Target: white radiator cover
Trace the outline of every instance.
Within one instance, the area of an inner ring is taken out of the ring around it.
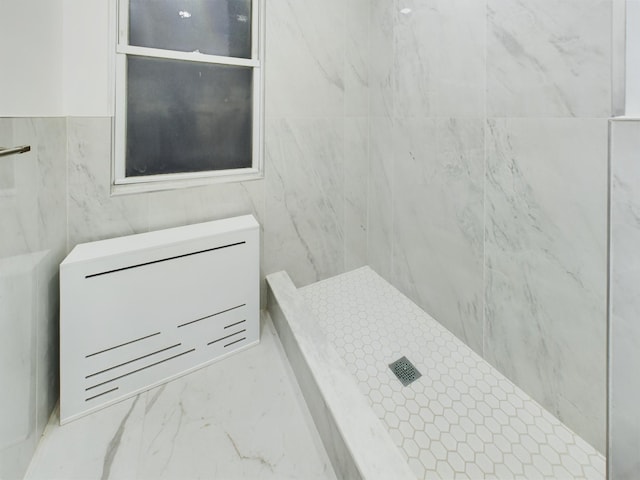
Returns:
[[[61,380],[60,423],[65,423],[192,371],[259,342],[259,224],[249,215],[217,221],[77,245],[60,265],[61,312],[60,327],[60,360]]]

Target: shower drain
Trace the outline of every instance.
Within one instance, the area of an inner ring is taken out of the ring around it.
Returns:
[[[389,365],[389,366],[392,371],[405,387],[417,379],[421,377],[421,374],[411,362],[404,356]]]

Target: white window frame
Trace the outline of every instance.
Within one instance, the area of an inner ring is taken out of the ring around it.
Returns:
[[[264,0],[252,0],[251,53],[250,59],[141,47],[129,45],[128,29],[129,0],[117,0],[117,28],[115,56],[115,114],[113,118],[113,128],[112,195],[173,189],[225,182],[256,180],[264,177],[264,33],[265,29]],[[132,55],[223,65],[251,67],[253,71],[252,130],[252,167],[246,168],[163,174],[129,177],[125,176],[126,158],[127,57]]]

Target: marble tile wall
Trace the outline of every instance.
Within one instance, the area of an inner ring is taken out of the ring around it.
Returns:
[[[70,117],[68,121],[68,176],[69,180],[68,195],[69,220],[68,227],[68,245],[70,249],[79,243],[172,227],[250,213],[255,215],[260,222],[264,216],[264,181],[240,182],[177,190],[114,196],[110,195],[111,163],[111,119],[107,117]]]
[[[286,269],[299,286],[366,264],[367,223],[368,119],[369,104],[368,87],[368,0],[292,1],[268,2],[267,15],[266,102],[266,179],[250,182],[222,184],[183,190],[113,196],[109,193],[112,131],[111,117],[73,117],[54,119],[0,119],[0,145],[33,144],[32,153],[0,160],[0,319],[11,334],[4,335],[0,351],[1,383],[17,393],[1,402],[3,432],[0,441],[0,478],[21,478],[57,397],[57,333],[58,263],[78,243],[250,213],[255,215],[263,227],[262,273]]]
[[[263,227],[263,272],[268,273],[286,269],[300,286],[365,264],[367,228],[367,182],[368,148],[368,60],[367,56],[368,4],[367,0],[333,1],[333,5],[307,0],[268,3],[267,22],[265,158],[265,180],[208,186],[185,190],[113,196],[109,193],[111,142],[111,118],[69,118],[69,248],[78,243],[248,213],[255,214]]]
[[[366,263],[367,223],[368,118],[369,108],[368,16],[369,0],[330,0],[322,2],[311,0],[286,0],[268,3],[267,12],[266,97],[266,161],[264,239],[265,245],[264,266],[266,274],[285,269],[297,285],[305,285]]]
[[[606,286],[607,150],[607,119],[510,119],[491,119],[488,124],[485,199],[485,286],[484,357],[587,439],[602,449],[604,445],[606,394]]]
[[[372,0],[370,16],[370,70],[368,264],[597,448],[604,452],[606,383],[606,296],[607,118],[612,114],[612,0],[515,0],[398,0],[391,2]]]
[[[0,478],[21,478],[27,466],[57,398],[58,316],[58,265],[66,253],[66,121],[61,118],[0,118],[0,146],[31,145],[31,152],[0,158],[0,330],[0,383],[3,393],[0,405]]]
[[[482,277],[483,230],[482,225],[483,184],[484,124],[481,119],[467,118],[422,118],[398,118],[395,123],[394,146],[395,163],[394,178],[397,195],[394,200],[393,230],[394,234],[393,265],[392,277],[399,288],[418,301],[424,309],[437,318],[447,318],[448,326],[477,351],[482,349]]]
[[[68,250],[80,243],[202,222],[252,213],[264,228],[265,210],[265,180],[219,184],[185,189],[112,196],[110,192],[111,172],[111,150],[112,120],[108,117],[69,117],[67,121],[68,129]]]
[[[640,175],[640,119],[614,120],[611,124],[611,178],[610,257],[610,321],[609,332],[610,352],[609,375],[610,380],[609,403],[609,479],[614,480],[623,480],[635,478],[640,470],[640,415],[638,408],[640,397],[640,384],[638,380],[640,364],[640,298],[637,292],[640,281],[640,253],[637,248],[640,243],[640,194],[638,189]]]
[[[55,334],[56,264],[76,243],[252,212],[263,225],[263,273],[286,269],[298,287],[368,263],[476,350],[602,451],[604,440],[604,312],[604,288],[596,278],[604,278],[606,181],[600,174],[606,162],[606,118],[610,112],[610,68],[611,0],[482,0],[327,0],[284,0],[267,5],[266,112],[266,180],[116,197],[109,195],[111,129],[110,118],[2,119],[2,141],[39,144],[36,152],[0,163],[0,201],[2,229],[1,257],[26,284],[19,292],[33,299],[33,309],[20,314],[38,318],[14,333],[27,345],[47,345],[20,367],[34,372],[29,385],[18,386],[33,403],[28,412],[53,401],[48,394],[36,396],[35,383],[55,381]],[[34,432],[44,420],[33,414],[25,431]],[[4,280],[5,295],[19,283]]]
[[[611,52],[612,0],[567,0],[560,3],[550,0],[533,1],[529,0],[487,0],[487,110],[489,116],[526,117],[609,117],[611,108]]]

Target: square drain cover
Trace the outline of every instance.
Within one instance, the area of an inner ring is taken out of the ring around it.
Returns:
[[[404,356],[396,361],[390,364],[389,366],[392,371],[405,387],[417,379],[421,377],[421,374],[411,362]]]

